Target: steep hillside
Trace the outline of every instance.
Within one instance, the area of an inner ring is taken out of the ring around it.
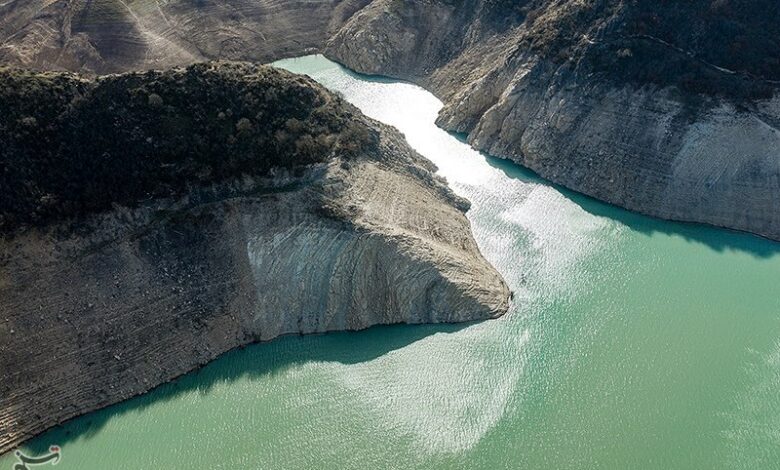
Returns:
[[[161,72],[112,76],[94,80],[67,74],[8,71],[0,72],[0,108],[4,109],[0,140],[10,144],[2,148],[3,233],[0,237],[0,454],[64,420],[137,395],[198,367],[238,346],[283,335],[362,329],[379,324],[455,322],[492,318],[507,312],[510,294],[503,279],[481,256],[464,213],[469,203],[453,194],[429,162],[412,150],[396,130],[372,121],[310,79],[262,66],[220,62]]]
[[[414,81],[434,91],[446,103],[437,123],[446,129],[467,134],[472,146],[521,163],[557,183],[617,205],[661,218],[708,223],[780,239],[780,214],[776,202],[780,196],[780,99],[777,95],[780,3],[733,0],[679,2],[619,0],[498,2],[483,0],[443,1],[377,0],[354,16],[331,40],[325,53],[359,72],[390,75]]]
[[[372,150],[377,144],[376,132],[355,117],[358,111],[305,79],[272,68],[251,66],[241,63],[223,63],[216,67],[204,63],[180,70],[113,76],[93,81],[69,74],[39,74],[10,69],[0,71],[0,101],[5,111],[0,117],[0,134],[5,138],[0,153],[0,196],[5,203],[0,211],[0,230],[8,231],[23,224],[33,224],[109,209],[112,204],[133,205],[152,198],[180,196],[193,185],[213,183],[242,176],[264,175],[272,168],[292,169],[327,160],[332,154]]]
[[[183,65],[210,59],[239,59],[263,62],[282,57],[300,55],[320,48],[327,38],[355,11],[370,0],[24,0],[10,0],[0,4],[0,63],[46,70],[65,70],[100,73],[108,73]]]

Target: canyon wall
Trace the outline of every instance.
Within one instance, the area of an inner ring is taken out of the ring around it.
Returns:
[[[0,5],[0,63],[42,70],[67,70],[103,74],[187,64],[217,58],[262,62],[305,54],[319,49],[328,37],[354,12],[370,0],[317,0],[313,1],[255,0],[11,0]]]
[[[325,54],[357,71],[392,76],[422,84],[445,102],[437,123],[445,129],[466,134],[471,145],[490,154],[511,159],[568,188],[638,212],[667,219],[705,223],[751,232],[780,241],[780,98],[775,94],[780,82],[780,45],[772,38],[780,18],[780,6],[775,2],[689,2],[673,5],[662,2],[563,1],[513,2],[514,13],[495,18],[496,10],[510,12],[509,6],[487,0],[430,2],[378,0],[352,17],[329,42]]]
[[[319,51],[359,72],[386,75],[413,81],[432,91],[446,103],[438,122],[445,129],[467,134],[470,143],[478,149],[521,163],[553,182],[638,212],[669,219],[708,223],[780,239],[780,212],[773,206],[779,195],[780,104],[774,93],[780,85],[780,5],[773,0],[698,0],[674,3],[661,0],[329,0],[314,1],[134,0],[57,0],[25,2],[16,0],[5,3],[0,24],[0,61],[34,68],[110,72],[161,67],[220,57],[264,61]]]
[[[39,170],[33,163],[7,164],[27,187],[1,208],[4,219],[25,222],[5,225],[0,242],[0,454],[62,421],[137,395],[203,365],[235,347],[284,335],[363,329],[377,324],[458,322],[493,318],[507,312],[510,294],[502,278],[481,255],[464,214],[469,203],[450,191],[431,163],[412,150],[397,131],[369,119],[309,79],[278,70],[242,64],[209,64],[162,72],[116,76],[94,81],[70,75],[20,73],[10,93],[34,94],[43,105],[48,87],[61,91],[76,82],[73,101],[48,105],[62,108],[66,123],[27,130],[56,140],[61,132],[79,138],[80,121],[91,122],[91,110],[109,100],[119,123],[135,122],[130,117],[161,114],[160,103],[167,103],[173,116],[202,110],[205,140],[199,144],[203,155],[194,155],[188,147],[160,147],[150,163],[124,168],[125,153],[113,158],[111,147],[84,162],[70,149],[59,150],[59,170],[78,165],[98,194],[82,188],[78,198],[57,190],[70,187],[70,172]],[[118,148],[155,134],[156,122],[142,119],[130,134],[112,133]],[[256,165],[229,150],[243,140],[260,139],[277,153],[250,154]],[[315,129],[328,135],[312,155],[286,143],[290,133],[300,143]],[[249,127],[239,112],[244,101],[266,111],[262,126]],[[179,127],[188,143],[200,124],[185,116]],[[115,179],[99,170],[104,160],[123,170]],[[11,134],[0,126],[5,142],[24,141],[23,130]],[[4,116],[0,123],[21,121],[31,127],[31,116]],[[20,219],[16,207],[36,210],[40,217]],[[221,98],[213,103],[189,99],[201,93]],[[361,133],[369,141],[353,147],[356,138],[338,133]],[[208,169],[213,157],[221,158],[223,172]],[[262,163],[261,157],[277,162],[272,168]]]

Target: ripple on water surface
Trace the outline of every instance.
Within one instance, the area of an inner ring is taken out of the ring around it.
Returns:
[[[293,71],[306,73],[347,98],[372,117],[398,127],[418,151],[435,162],[457,192],[473,201],[469,215],[479,247],[504,275],[517,297],[511,313],[500,320],[469,325],[373,328],[367,332],[284,339],[230,353],[202,370],[144,396],[74,421],[31,442],[30,450],[40,450],[53,441],[64,445],[61,468],[503,468],[544,468],[771,469],[780,461],[780,296],[776,295],[780,269],[779,244],[711,228],[663,222],[632,214],[550,185],[516,165],[482,155],[433,125],[441,103],[432,95],[411,84],[358,76],[317,55],[277,63]],[[6,455],[0,465],[10,467],[12,460]]]

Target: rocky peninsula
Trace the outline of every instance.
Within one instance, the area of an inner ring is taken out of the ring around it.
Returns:
[[[209,63],[161,72],[132,73],[92,79],[69,73],[36,73],[11,69],[0,70],[0,133],[2,137],[0,189],[0,363],[0,454],[65,420],[129,398],[201,366],[232,348],[285,335],[363,329],[378,324],[456,322],[493,318],[507,311],[510,294],[500,275],[482,258],[464,214],[469,203],[451,192],[431,163],[412,150],[397,131],[370,119],[310,79],[268,67],[236,63]]]

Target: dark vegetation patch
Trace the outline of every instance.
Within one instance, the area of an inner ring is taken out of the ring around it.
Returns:
[[[530,48],[553,60],[576,60],[580,66],[613,80],[676,87],[688,92],[723,97],[737,101],[770,98],[780,85],[780,3],[776,0],[535,0],[526,16],[527,31],[520,47]]]
[[[529,0],[483,0],[481,7],[482,9],[481,14],[485,21],[491,25],[496,31],[503,31],[522,22],[530,10],[528,6],[533,1]]]
[[[0,70],[0,233],[9,233],[28,225],[39,225],[107,210],[114,204],[135,206],[147,199],[180,196],[191,189],[246,175],[263,177],[273,167],[293,169],[324,161],[334,154],[350,156],[377,144],[378,137],[352,107],[309,79],[271,68],[237,63],[213,63],[166,71],[127,74],[87,80],[72,74],[36,73],[10,69]]]

